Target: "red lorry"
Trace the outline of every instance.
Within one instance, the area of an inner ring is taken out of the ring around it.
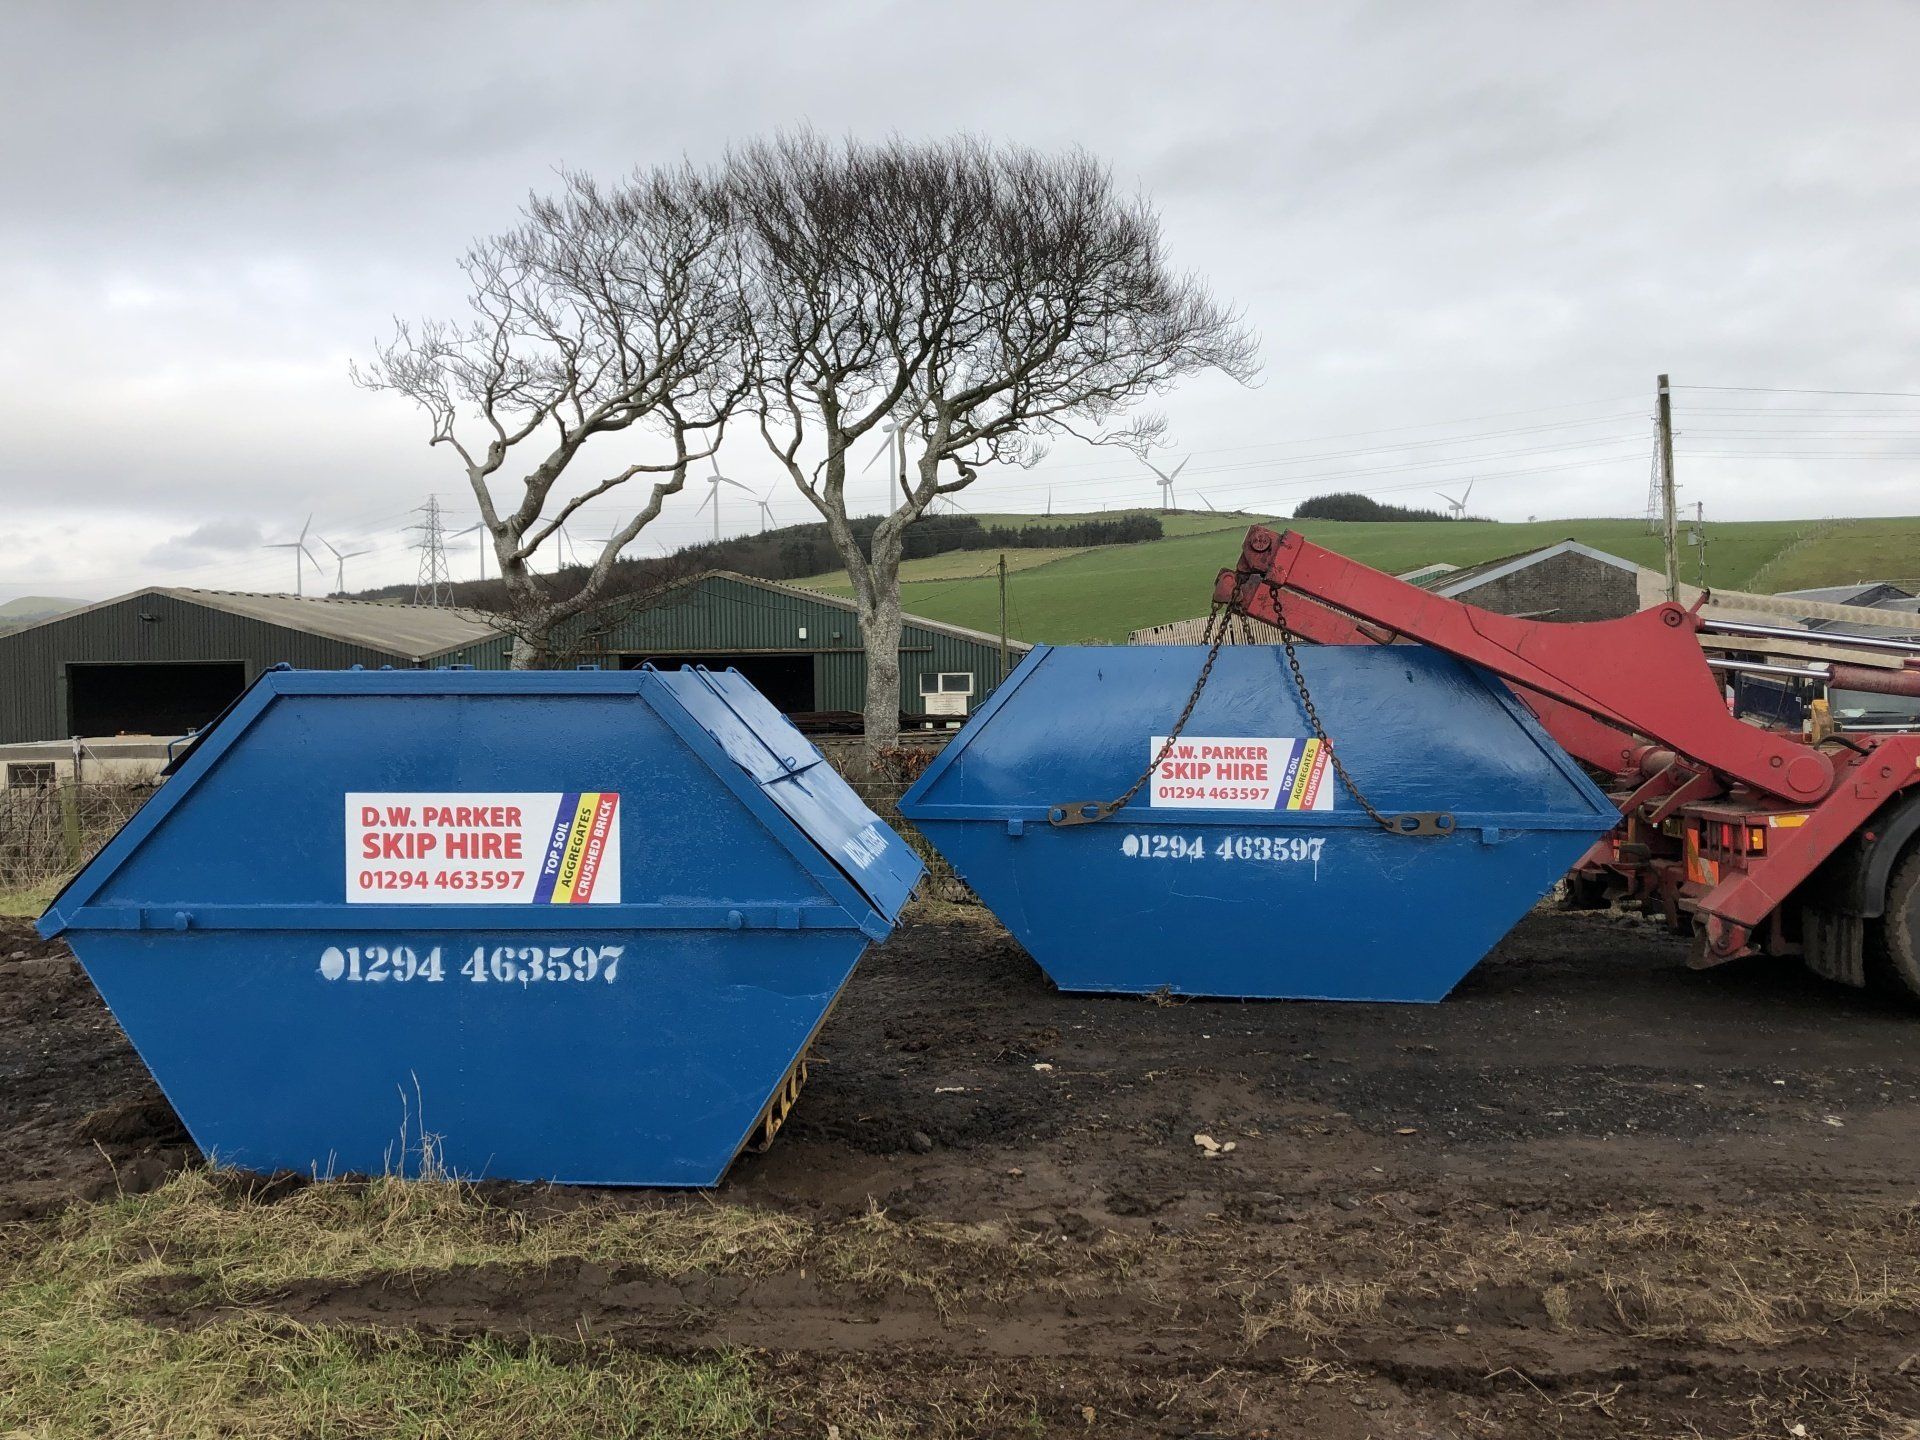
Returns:
[[[1702,635],[1743,636],[1757,652],[1807,633],[1713,619],[1674,602],[1609,621],[1561,623],[1500,615],[1431,593],[1313,544],[1297,533],[1252,528],[1237,566],[1219,573],[1215,604],[1318,643],[1422,642],[1501,675],[1572,755],[1609,776],[1622,823],[1582,860],[1568,880],[1575,903],[1636,903],[1694,938],[1694,964],[1707,966],[1754,954],[1799,955],[1814,972],[1849,985],[1878,985],[1920,1000],[1920,733],[1852,732],[1819,723],[1808,732],[1750,724],[1729,711],[1720,674],[1744,662],[1707,655]],[[1920,645],[1898,640],[1821,635],[1821,643],[1857,648],[1872,664],[1829,661],[1798,669],[1839,689],[1920,697]],[[1326,716],[1337,746],[1340,717]]]

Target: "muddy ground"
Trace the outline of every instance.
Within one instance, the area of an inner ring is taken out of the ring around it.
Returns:
[[[796,1396],[830,1383],[836,1404],[922,1418],[929,1433],[1273,1436],[1920,1435],[1920,1086],[1920,1017],[1768,962],[1689,972],[1680,943],[1628,917],[1537,912],[1440,1006],[1190,1003],[1065,996],[978,910],[934,906],[866,960],[824,1030],[800,1107],[770,1153],[738,1163],[720,1198],[840,1225],[885,1221],[973,1259],[937,1283],[905,1270],[856,1284],[807,1271],[662,1283],[588,1264],[293,1288],[275,1303],[295,1319],[608,1337],[673,1353],[743,1348]],[[30,1220],[70,1201],[152,1186],[191,1159],[183,1134],[65,950],[0,921],[0,1217]],[[800,1405],[778,1427],[820,1436],[831,1419]],[[614,1196],[620,1206],[704,1204],[698,1197]]]

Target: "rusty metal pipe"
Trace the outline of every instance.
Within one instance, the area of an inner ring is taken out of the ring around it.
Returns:
[[[1829,687],[1861,692],[1920,698],[1920,669],[1885,670],[1836,663],[1831,666],[1828,676]]]

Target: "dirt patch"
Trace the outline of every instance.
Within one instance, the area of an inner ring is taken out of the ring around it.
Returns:
[[[576,1337],[658,1354],[748,1352],[786,1403],[769,1422],[777,1434],[906,1433],[1404,1436],[1915,1434],[1919,1340],[1920,1021],[1774,964],[1688,972],[1681,945],[1641,923],[1589,915],[1532,916],[1441,1006],[1188,1003],[1060,995],[998,926],[946,907],[868,957],[822,1034],[800,1106],[771,1152],[738,1163],[719,1200],[800,1226],[773,1259],[750,1267],[708,1259],[689,1269],[587,1255],[299,1279],[245,1302],[302,1322],[404,1327],[441,1335]],[[0,1212],[17,1217],[165,1177],[188,1158],[170,1112],[64,950],[0,928]],[[488,1185],[483,1199],[534,1228],[574,1207],[677,1216],[708,1199]],[[196,1283],[162,1279],[143,1295],[153,1323],[194,1327],[230,1312]],[[225,1181],[206,1203],[236,1207],[308,1204],[298,1184]]]

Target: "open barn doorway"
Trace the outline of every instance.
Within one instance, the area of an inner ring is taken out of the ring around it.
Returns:
[[[712,670],[736,669],[783,714],[799,714],[815,711],[815,656],[808,654],[745,654],[719,652],[706,654],[625,654],[620,657],[620,669],[633,669],[649,662],[662,671],[698,664]]]
[[[69,734],[90,738],[127,734],[178,735],[211,721],[246,688],[245,664],[238,661],[205,662],[71,663],[66,666]]]

